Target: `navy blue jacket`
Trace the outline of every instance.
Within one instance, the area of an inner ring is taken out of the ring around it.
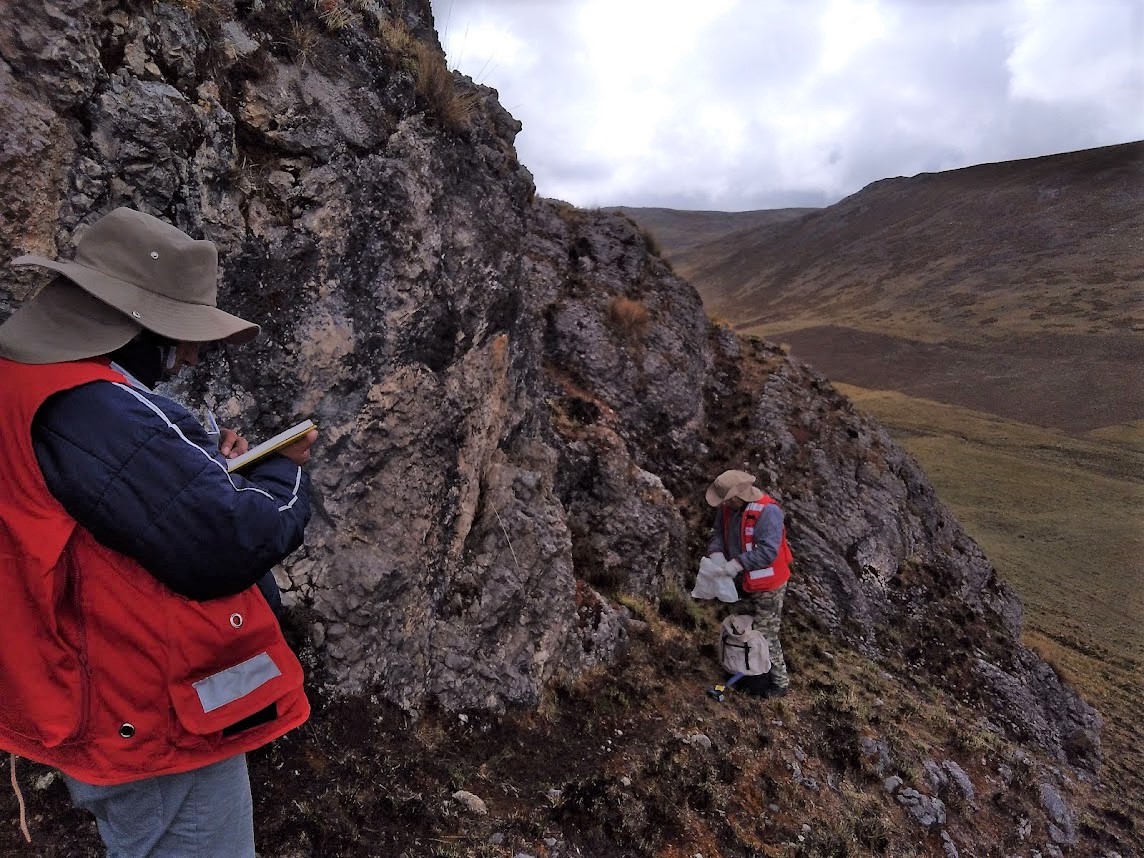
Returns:
[[[174,592],[199,601],[238,593],[263,579],[272,567],[300,546],[310,514],[308,475],[286,458],[274,454],[236,474],[228,474],[215,444],[191,413],[173,400],[127,384],[99,381],[53,395],[38,411],[33,426],[33,447],[49,490],[73,518],[103,544],[134,559]],[[275,608],[277,592],[270,579],[262,585]]]

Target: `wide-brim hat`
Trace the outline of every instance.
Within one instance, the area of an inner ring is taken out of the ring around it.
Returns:
[[[78,240],[73,261],[53,260],[31,254],[12,259],[12,266],[33,265],[55,270],[93,297],[125,316],[128,322],[175,341],[245,343],[259,334],[259,326],[217,308],[218,253],[213,242],[193,239],[174,226],[149,215],[127,208],[117,208],[90,226]],[[23,353],[25,362],[44,363],[106,354],[96,336],[88,345],[83,339],[113,326],[105,313],[94,320],[84,312],[91,309],[59,289],[44,289],[0,326],[0,353],[16,359],[15,351]]]
[[[719,475],[705,492],[705,499],[710,506],[717,507],[732,497],[736,497],[748,502],[757,501],[763,497],[764,493],[754,485],[755,477],[748,473],[737,470],[728,470]]]
[[[75,360],[109,353],[128,343],[142,330],[141,326],[119,311],[60,276],[40,290],[36,296],[24,304],[0,329],[0,356],[30,365]]]

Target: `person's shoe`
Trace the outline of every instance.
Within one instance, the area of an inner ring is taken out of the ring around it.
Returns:
[[[763,694],[766,699],[775,699],[784,697],[788,694],[789,686],[780,686],[770,685]]]

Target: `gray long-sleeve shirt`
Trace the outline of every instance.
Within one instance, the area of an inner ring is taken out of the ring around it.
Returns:
[[[741,537],[741,521],[745,507],[732,511],[725,535],[723,524],[723,507],[716,508],[710,540],[707,551],[708,556],[720,551],[728,560],[736,558],[745,570],[763,569],[772,565],[777,555],[782,537],[784,516],[778,504],[767,503],[754,529],[752,550],[744,553]]]

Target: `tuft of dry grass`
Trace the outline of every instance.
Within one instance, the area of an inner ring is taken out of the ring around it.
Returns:
[[[290,45],[293,49],[295,59],[299,66],[303,67],[314,61],[320,40],[320,34],[314,27],[306,23],[298,21],[292,21],[290,32]]]
[[[638,301],[622,296],[615,296],[610,300],[607,311],[609,320],[617,331],[626,338],[633,339],[640,337],[646,331],[649,321],[649,313],[645,306]]]
[[[403,21],[397,19],[381,18],[378,22],[378,28],[381,39],[387,50],[396,57],[404,57],[409,53],[415,41],[414,37]]]
[[[324,25],[329,29],[336,32],[345,29],[350,26],[358,19],[354,10],[342,0],[314,0],[314,7]]]
[[[641,230],[644,240],[646,249],[653,255],[663,257],[663,250],[659,242],[653,233],[645,228]]]
[[[406,66],[413,76],[417,92],[425,102],[428,112],[447,130],[457,132],[467,127],[477,105],[478,97],[476,93],[462,91],[458,87],[453,73],[449,71],[444,57],[435,45],[417,39],[400,17],[387,17],[377,16],[378,31],[383,44],[390,55]]]
[[[420,41],[414,41],[410,49],[414,65],[414,76],[419,94],[425,99],[429,111],[445,129],[458,132],[468,125],[477,103],[476,93],[463,92],[458,89],[453,73],[449,71],[444,58],[436,46]]]

